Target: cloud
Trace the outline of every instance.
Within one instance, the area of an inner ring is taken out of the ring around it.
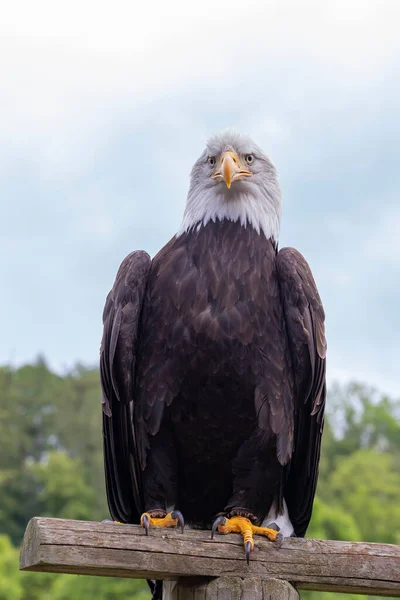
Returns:
[[[386,0],[325,3],[316,0],[239,3],[205,0],[201,3],[104,1],[13,1],[3,9],[0,24],[0,74],[1,80],[0,183],[5,204],[0,223],[2,281],[6,281],[10,292],[0,298],[0,313],[9,315],[1,341],[1,360],[7,360],[13,347],[19,360],[31,358],[41,349],[58,366],[80,359],[92,362],[97,355],[102,305],[122,258],[136,247],[154,253],[174,234],[181,220],[191,166],[201,152],[205,139],[215,130],[229,126],[251,133],[269,154],[279,169],[285,199],[281,243],[298,247],[309,261],[326,307],[329,342],[329,369],[336,377],[358,376],[399,387],[400,383],[392,358],[399,350],[394,324],[400,302],[393,276],[399,254],[397,199],[400,193],[398,180],[399,94],[396,74],[400,71],[399,2]]]
[[[78,223],[78,227],[77,228],[80,233],[99,236],[111,238],[116,230],[112,219],[109,215],[101,214],[96,214],[94,215],[86,215],[82,217]]]
[[[315,89],[325,85],[336,88],[331,100],[337,106],[347,102],[348,91],[362,90],[391,70],[400,46],[397,29],[400,7],[396,1],[379,1],[326,4],[314,1],[299,4],[294,1],[242,4],[222,0],[218,3],[208,0],[196,5],[175,1],[168,2],[136,3],[118,0],[111,6],[105,2],[55,2],[40,0],[33,5],[30,1],[9,3],[3,12],[0,27],[0,72],[4,82],[0,103],[3,125],[0,140],[5,155],[15,152],[31,156],[44,178],[63,173],[67,177],[88,167],[127,123],[137,125],[154,112],[154,106],[191,90],[215,106],[227,104],[232,108],[238,94],[249,97],[249,105],[254,104],[254,94],[263,94],[273,104],[277,98],[280,106],[295,103],[308,120],[307,104]],[[267,137],[286,139],[291,127],[265,112],[259,116],[259,131]],[[238,122],[247,121],[238,113]]]
[[[377,220],[370,238],[366,242],[364,246],[364,253],[367,258],[375,262],[381,262],[390,263],[400,268],[400,210],[397,208],[383,215]]]

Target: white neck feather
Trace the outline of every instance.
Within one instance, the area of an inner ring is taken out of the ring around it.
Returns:
[[[239,221],[242,226],[252,226],[258,233],[262,232],[266,238],[270,238],[277,242],[279,237],[281,210],[281,195],[279,184],[271,185],[270,181],[268,187],[259,185],[250,185],[247,180],[244,185],[240,182],[233,183],[231,190],[224,190],[221,185],[218,190],[216,186],[205,188],[201,186],[193,186],[189,191],[182,223],[177,235],[178,236],[197,225],[197,229],[211,221],[222,220],[226,219],[235,222]]]

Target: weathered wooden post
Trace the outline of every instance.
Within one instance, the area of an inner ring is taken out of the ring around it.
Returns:
[[[299,595],[295,588],[286,581],[274,580],[265,580],[253,578],[248,578],[244,579],[236,577],[219,577],[214,579],[202,582],[196,581],[191,581],[193,578],[184,579],[180,580],[172,595],[172,600],[259,600],[299,600]]]
[[[248,566],[244,559],[242,542],[238,535],[218,536],[213,542],[208,531],[185,530],[182,535],[179,531],[152,529],[147,538],[140,526],[43,518],[34,518],[28,523],[21,550],[20,568],[24,570],[122,577],[179,580],[174,592],[174,600],[297,600],[297,589],[359,593],[373,595],[400,597],[400,546],[358,542],[326,541],[296,538],[286,540],[279,550],[267,540],[256,540],[256,549]]]

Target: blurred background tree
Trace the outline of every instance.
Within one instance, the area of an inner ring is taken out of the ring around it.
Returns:
[[[101,430],[101,409],[98,371],[78,365],[63,377],[53,373],[41,356],[34,364],[16,369],[4,366],[0,371],[0,600],[58,600],[95,598],[99,600],[144,600],[149,597],[146,584],[140,581],[119,579],[18,572],[19,547],[27,522],[36,515],[77,519],[100,520],[108,517],[104,484]],[[350,384],[346,386],[333,385],[329,394],[321,460],[319,485],[308,536],[329,539],[400,543],[400,402],[389,398],[364,385]],[[301,592],[302,600],[350,599],[350,595]]]

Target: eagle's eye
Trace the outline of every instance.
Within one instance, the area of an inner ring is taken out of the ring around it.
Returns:
[[[209,156],[208,159],[209,164],[213,167],[215,166],[216,162],[216,158],[212,156]]]
[[[248,165],[253,164],[255,159],[254,155],[250,154],[246,154],[248,155],[245,155],[245,160]]]

